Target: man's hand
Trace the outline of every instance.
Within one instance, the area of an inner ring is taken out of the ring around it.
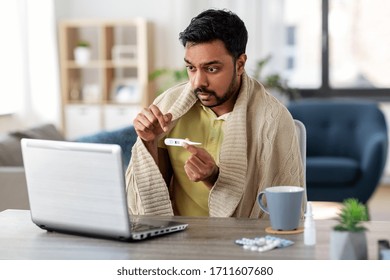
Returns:
[[[193,145],[184,144],[183,147],[192,154],[191,155],[186,162],[184,166],[185,171],[188,177],[192,181],[197,182],[202,181],[210,190],[215,183],[218,177],[219,173],[219,169],[215,162],[213,158],[205,149],[193,146]]]
[[[133,123],[136,132],[153,158],[157,165],[159,163],[157,141],[158,136],[164,132],[168,131],[169,124],[171,123],[172,118],[172,114],[168,113],[164,115],[157,106],[152,104],[148,108],[144,108],[137,116],[134,120]]]
[[[137,134],[144,142],[153,142],[159,135],[168,130],[168,127],[171,122],[172,118],[172,114],[168,113],[164,115],[157,106],[152,104],[148,108],[144,108],[137,116],[134,120],[133,124]]]

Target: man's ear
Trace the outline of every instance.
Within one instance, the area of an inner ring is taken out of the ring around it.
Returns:
[[[236,72],[238,76],[240,76],[244,73],[245,69],[246,59],[247,61],[247,56],[246,54],[242,54],[237,58],[236,63]]]

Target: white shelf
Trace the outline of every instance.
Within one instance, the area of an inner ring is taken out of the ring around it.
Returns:
[[[60,33],[60,55],[62,94],[63,130],[67,138],[89,134],[96,131],[116,129],[130,124],[141,108],[149,106],[153,99],[153,94],[150,90],[148,75],[151,66],[150,55],[150,23],[141,18],[126,20],[69,20],[61,21],[59,25]],[[91,50],[91,60],[84,65],[77,64],[74,59],[73,51],[79,41],[89,41]],[[130,80],[135,81],[135,86],[140,98],[129,97],[129,102],[117,103],[118,96],[115,91],[122,89],[121,82]],[[121,51],[125,52],[122,57]]]

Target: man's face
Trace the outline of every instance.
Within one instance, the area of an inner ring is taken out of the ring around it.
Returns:
[[[191,86],[194,92],[202,104],[215,110],[225,112],[233,109],[236,98],[241,82],[240,76],[243,73],[246,56],[243,55],[235,61],[226,49],[222,41],[216,40],[211,42],[195,44],[187,43],[185,50],[185,61]]]

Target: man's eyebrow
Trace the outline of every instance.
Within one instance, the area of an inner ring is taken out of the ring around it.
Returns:
[[[217,60],[213,60],[213,61],[206,62],[201,65],[206,66],[216,64],[222,64],[222,62]],[[188,64],[192,64],[190,61],[185,58],[184,57],[184,61]]]

